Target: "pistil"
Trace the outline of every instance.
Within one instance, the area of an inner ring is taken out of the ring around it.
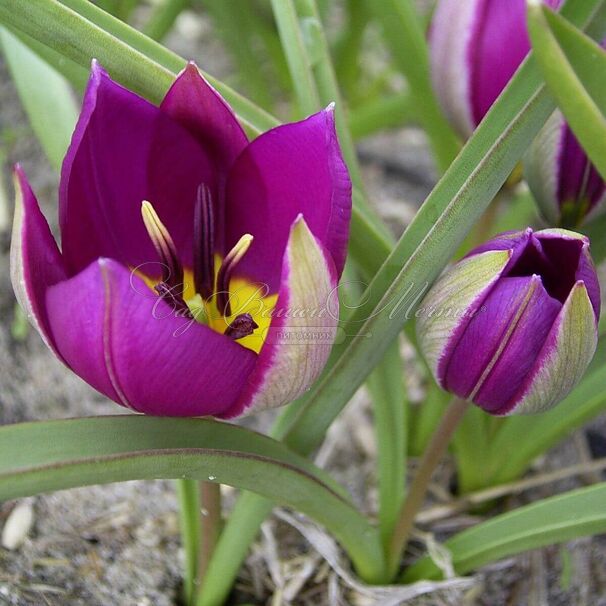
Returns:
[[[200,294],[205,301],[211,300],[214,292],[214,251],[215,247],[214,228],[214,211],[210,188],[203,183],[198,187],[197,198],[194,213],[194,241],[193,262],[194,284],[196,292]]]
[[[194,284],[197,295],[186,302],[183,296],[184,286],[184,272],[176,246],[169,233],[150,202],[143,200],[141,210],[144,223],[151,240],[163,264],[162,280],[153,287],[161,298],[171,303],[174,310],[185,316],[204,323],[208,322],[207,308],[215,294],[217,308],[225,318],[231,316],[229,285],[234,269],[246,253],[253,240],[253,235],[244,234],[223,261],[218,272],[215,291],[214,258],[214,224],[212,200],[210,190],[205,184],[201,184],[198,190],[194,221]],[[229,324],[224,334],[234,340],[241,339],[252,334],[259,327],[249,313],[243,313],[234,318]]]

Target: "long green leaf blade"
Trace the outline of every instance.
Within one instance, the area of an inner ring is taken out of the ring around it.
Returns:
[[[174,419],[124,415],[112,417],[102,417],[9,425],[0,428],[0,501],[78,486],[139,479],[186,478],[221,483],[252,491],[300,511],[326,526],[342,543],[362,573],[380,582],[383,571],[383,557],[377,532],[351,504],[341,489],[330,477],[304,458],[291,452],[282,444],[267,437],[230,424],[201,419]]]
[[[529,5],[528,13],[529,31],[538,65],[551,93],[557,101],[570,126],[601,175],[606,179],[606,52],[597,44],[580,32],[564,19],[544,6],[537,0],[533,0]],[[584,64],[585,66],[580,72],[575,69]]]
[[[591,535],[606,531],[606,482],[591,487],[578,490],[537,502],[500,516],[462,532],[446,542],[445,547],[450,551],[455,571],[459,574],[464,574],[499,559],[552,544],[564,542],[579,537]],[[430,558],[426,557],[415,564],[405,572],[402,582],[411,582],[421,579],[438,579],[441,575],[441,571]]]
[[[55,169],[60,168],[63,158],[68,147],[78,114],[75,98],[66,80],[49,65],[40,58],[22,42],[5,28],[0,28],[0,43],[12,77],[33,130],[50,162]]]

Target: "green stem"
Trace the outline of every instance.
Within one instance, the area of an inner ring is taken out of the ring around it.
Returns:
[[[347,21],[343,28],[343,32],[336,44],[334,52],[335,60],[335,68],[341,88],[347,96],[349,101],[353,104],[360,96],[359,84],[360,80],[360,52],[364,34],[369,21],[365,0],[346,0]]]
[[[447,407],[451,397],[436,384],[433,379],[429,379],[430,383],[427,388],[426,396],[422,403],[414,408],[413,420],[410,425],[411,432],[409,436],[410,445],[408,453],[412,456],[421,456],[428,444]]]
[[[413,98],[417,115],[428,136],[439,168],[444,171],[448,168],[456,156],[460,148],[458,140],[445,118],[438,104],[431,84],[429,56],[425,36],[418,16],[411,0],[382,0],[369,3],[373,10],[377,19],[383,26],[386,41],[395,61],[406,78]]]
[[[320,99],[307,53],[302,33],[299,26],[297,13],[292,0],[271,0],[273,11],[291,75],[292,82],[300,110],[302,115],[308,115],[316,112],[320,106]]]
[[[116,17],[125,22],[129,20],[132,14],[137,7],[139,0],[119,0],[115,12]]]
[[[220,535],[221,527],[221,513],[222,509],[221,488],[221,484],[214,482],[199,482],[200,506],[199,515],[201,520],[200,524],[199,555],[198,560],[196,585],[201,588],[207,575],[208,568]]]
[[[197,3],[204,6],[211,16],[218,32],[225,46],[233,58],[239,74],[239,81],[253,100],[268,109],[273,106],[275,92],[265,76],[264,64],[260,60],[256,51],[255,40],[259,27],[259,17],[251,3],[238,0],[197,0]]]
[[[486,472],[484,461],[489,452],[488,429],[488,416],[480,408],[472,407],[468,411],[461,423],[453,439],[453,449],[457,472],[459,494],[465,494],[485,486],[486,478]]]
[[[254,541],[261,525],[271,512],[274,506],[271,501],[252,493],[244,492],[238,499],[230,515],[230,519],[246,519],[247,524],[236,524],[228,523],[224,528],[206,572],[206,581],[201,586],[196,606],[222,606],[224,603],[251,545]]]
[[[180,13],[190,5],[190,0],[164,0],[156,6],[147,22],[143,28],[143,33],[152,39],[160,41],[166,36],[173,26]]]
[[[433,473],[446,452],[452,436],[471,403],[457,398],[451,403],[434,434],[424,454],[407,497],[399,514],[398,521],[391,540],[387,556],[389,574],[392,579],[397,574],[400,560],[407,545],[414,522],[415,517],[423,503]]]
[[[380,130],[401,127],[414,122],[416,118],[414,105],[411,93],[407,91],[386,97],[381,97],[358,107],[351,111],[349,123],[354,139],[361,139]]]
[[[345,120],[344,108],[345,104],[341,94],[321,20],[315,0],[297,0],[297,11],[299,22],[305,33],[304,39],[307,47],[307,53],[319,94],[320,102],[324,105],[335,102],[336,106],[336,119],[340,142],[343,149],[344,156],[352,174],[352,179],[356,187],[361,188],[362,182],[359,165],[348,126]]]
[[[402,361],[399,350],[399,344],[397,340],[388,350],[381,362],[370,376],[368,382],[368,387],[372,397],[377,447],[378,480],[379,490],[379,526],[383,544],[387,545],[392,534],[404,496],[406,465],[407,414],[408,406],[402,374]]]
[[[200,504],[198,486],[198,482],[194,480],[182,479],[176,481],[178,493],[181,534],[185,555],[184,588],[185,605],[193,606],[195,592],[198,563],[200,532]]]
[[[337,131],[339,136],[339,142],[355,188],[362,194],[358,203],[360,210],[381,229],[385,228],[383,223],[376,220],[376,215],[371,211],[364,193],[364,186],[360,167],[352,136],[345,116],[345,104],[340,91],[333,65],[327,40],[325,35],[317,5],[315,0],[297,0],[297,9],[299,20],[305,32],[305,40],[307,44],[307,53],[312,69],[320,100],[323,105],[335,102],[335,114]]]

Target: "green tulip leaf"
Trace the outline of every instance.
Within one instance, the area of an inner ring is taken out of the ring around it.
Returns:
[[[543,500],[497,517],[457,534],[443,545],[450,553],[456,574],[465,574],[475,569],[503,558],[541,547],[570,540],[579,537],[606,532],[606,483],[600,484]],[[403,576],[402,582],[411,582],[421,579],[440,579],[441,571],[429,557],[425,557],[409,568]]]
[[[184,478],[221,483],[252,491],[304,513],[324,526],[341,542],[363,574],[381,580],[383,556],[378,533],[352,504],[342,489],[324,472],[280,443],[267,437],[234,425],[203,419],[156,418],[138,415],[115,416],[26,423],[0,427],[0,501],[74,487],[139,479],[155,479]]]
[[[538,66],[550,91],[564,114],[570,126],[603,178],[606,178],[606,52],[595,42],[576,28],[560,15],[552,11],[537,1],[529,2],[528,17],[529,31]]]
[[[50,162],[55,169],[59,169],[69,144],[78,116],[78,110],[74,94],[64,77],[44,61],[4,27],[0,29],[0,45],[19,95],[33,130]]]

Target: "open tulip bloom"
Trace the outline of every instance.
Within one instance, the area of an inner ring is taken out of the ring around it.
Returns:
[[[497,415],[540,412],[554,406],[567,395],[583,376],[595,352],[598,338],[597,323],[600,312],[600,290],[586,237],[566,230],[552,229],[535,232],[529,230],[505,233],[480,246],[444,274],[427,295],[419,314],[418,331],[421,346],[437,380],[444,389],[476,404],[489,413]]]
[[[99,391],[123,406],[152,415],[233,417],[244,412],[285,404],[305,392],[323,369],[335,337],[338,314],[335,291],[345,260],[351,210],[351,183],[336,139],[332,107],[303,121],[278,127],[249,142],[229,106],[200,74],[195,65],[187,65],[158,108],[112,81],[99,65],[94,63],[81,114],[62,168],[59,196],[60,251],[21,168],[16,168],[17,205],[11,255],[13,285],[22,306],[48,346],[71,369]]]

